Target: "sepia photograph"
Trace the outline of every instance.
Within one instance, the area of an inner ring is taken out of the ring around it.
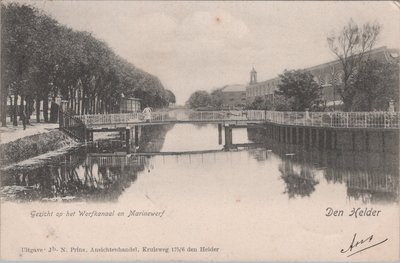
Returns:
[[[399,162],[400,120],[400,3],[396,1],[153,1],[1,0],[0,77],[0,260],[24,261],[28,260],[171,261],[197,262],[324,261],[339,262],[400,261],[400,166]]]

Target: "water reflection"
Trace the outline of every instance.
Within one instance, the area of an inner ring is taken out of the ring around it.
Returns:
[[[33,201],[37,200],[48,201],[61,200],[66,201],[73,200],[78,201],[85,200],[108,201],[116,201],[123,191],[131,185],[137,178],[138,171],[142,171],[149,166],[149,157],[141,156],[106,156],[102,155],[96,156],[87,155],[81,150],[59,158],[58,162],[31,169],[30,168],[5,171],[2,175],[2,196],[7,200],[14,199],[22,201]]]
[[[315,191],[315,186],[319,182],[315,179],[315,175],[310,167],[304,166],[294,167],[293,163],[290,159],[285,161],[279,165],[279,172],[280,170],[282,180],[285,182],[285,189],[284,193],[288,194],[289,198],[294,198],[298,196],[300,197],[309,196]]]
[[[227,152],[221,152],[193,155],[187,154],[179,156],[159,156],[127,155],[123,153],[112,153],[112,145],[106,152],[97,150],[93,152],[90,146],[51,160],[41,166],[2,171],[1,182],[1,191],[2,201],[53,201],[57,200],[70,201],[91,201],[112,202],[124,200],[135,191],[140,191],[144,186],[157,188],[161,183],[165,192],[171,191],[170,195],[183,195],[178,189],[193,188],[195,174],[197,184],[201,183],[205,189],[214,189],[216,183],[223,182],[224,189],[233,189],[239,185],[243,185],[239,190],[243,196],[254,195],[254,187],[272,190],[279,200],[309,199],[322,202],[344,199],[362,203],[396,203],[399,198],[399,183],[398,154],[391,154],[364,152],[346,152],[311,150],[305,150],[300,146],[280,144],[270,140],[263,139],[267,149],[249,149]],[[197,126],[185,124],[181,125],[148,128],[141,136],[140,151],[144,152],[213,149],[222,149],[218,142],[218,129],[216,125]],[[235,142],[260,142],[261,138],[255,130],[240,130],[234,136]],[[217,199],[227,195],[224,191],[207,193]],[[159,174],[150,184],[145,175]],[[212,133],[215,140],[208,139]]]
[[[316,171],[320,172],[326,182],[330,184],[345,184],[348,198],[355,200],[359,200],[363,203],[392,202],[398,202],[399,198],[399,171],[398,167],[399,159],[399,154],[370,152],[362,151],[324,151],[316,149],[305,149],[301,146],[278,143],[269,139],[262,138],[256,129],[249,130],[249,138],[256,142],[263,141],[273,153],[278,155],[282,160],[279,169],[282,179],[287,185],[286,191],[290,199],[296,196],[310,196],[318,182],[315,175]]]

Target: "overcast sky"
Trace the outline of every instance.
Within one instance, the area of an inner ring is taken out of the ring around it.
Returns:
[[[335,59],[327,47],[326,37],[331,32],[340,30],[351,18],[359,24],[369,21],[376,21],[384,26],[377,46],[385,46],[399,48],[400,30],[400,7],[392,2],[232,2],[179,2],[81,1],[38,1],[29,2],[49,14],[61,23],[78,30],[90,31],[95,36],[106,41],[115,52],[140,68],[159,77],[164,86],[176,94],[178,103],[184,103],[194,90],[208,90],[228,84],[244,84],[249,82],[249,75],[252,65],[257,69],[259,81],[274,77],[285,69],[305,68]]]

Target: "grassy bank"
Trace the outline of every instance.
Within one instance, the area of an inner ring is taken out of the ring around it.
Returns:
[[[77,143],[62,132],[57,130],[52,131],[48,132],[25,137],[11,142],[0,145],[0,165],[4,165],[14,163],[34,157],[45,153],[59,149],[66,146],[71,146]]]

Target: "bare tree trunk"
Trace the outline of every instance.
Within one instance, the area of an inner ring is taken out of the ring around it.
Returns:
[[[82,91],[81,104],[81,115],[84,115],[85,113],[85,107],[86,109],[85,100],[85,93],[86,92]]]
[[[88,104],[88,112],[86,113],[91,114],[92,114],[92,96],[91,94],[87,94],[89,95],[87,100]]]
[[[1,115],[1,125],[2,127],[6,127],[7,125],[7,92],[6,88],[3,87],[4,84],[2,83],[0,88],[1,90],[1,94],[0,98],[1,102],[0,101],[1,105],[0,107]]]
[[[36,119],[37,123],[40,123],[40,109],[41,101],[39,96],[37,96],[36,99],[36,104],[35,102],[36,106],[35,104],[36,108]]]
[[[10,107],[8,109],[8,113],[10,118],[10,122],[13,122],[13,101],[11,96],[9,96],[10,103]]]
[[[79,115],[81,112],[81,91],[82,90],[78,89],[77,94],[77,101],[78,105],[77,112]]]
[[[18,126],[18,104],[17,106],[18,100],[18,95],[16,94],[14,94],[13,112],[13,126]]]
[[[77,91],[76,89],[72,89],[74,90],[73,102],[74,100],[74,109],[73,109],[75,114],[77,114],[77,102],[78,104],[77,97]]]
[[[31,98],[27,98],[26,101],[26,108],[27,116],[26,120],[27,124],[30,124],[30,119],[33,112],[33,99]]]
[[[69,109],[73,112],[74,107],[73,102],[73,90],[71,89],[68,90],[69,96],[69,101],[68,99]]]
[[[48,102],[48,94],[45,94],[45,95],[43,99],[43,113],[44,121],[47,122],[49,121],[48,114],[49,107]]]
[[[24,121],[23,118],[24,118],[23,115],[23,111],[25,110],[24,107],[24,100],[25,98],[22,94],[21,97],[19,108],[19,114],[20,118],[19,119]]]

